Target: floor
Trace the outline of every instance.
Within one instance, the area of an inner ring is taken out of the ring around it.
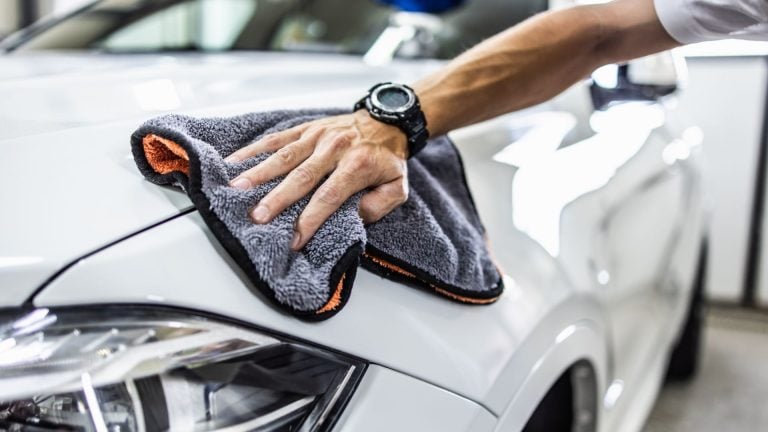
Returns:
[[[669,384],[663,389],[644,432],[732,431],[737,432],[768,431],[768,312],[746,312],[739,309],[713,306],[708,313],[705,337],[706,343],[699,376],[690,383],[678,384]]]

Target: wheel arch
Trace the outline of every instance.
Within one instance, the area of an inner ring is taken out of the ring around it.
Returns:
[[[598,401],[597,384],[594,367],[588,360],[580,360],[565,371],[560,376],[539,402],[523,428],[523,432],[595,432],[597,428],[597,405]]]
[[[580,432],[591,432],[597,430],[597,423],[600,419],[602,394],[605,385],[607,373],[606,369],[608,352],[600,326],[592,320],[583,319],[560,328],[554,337],[554,341],[541,355],[537,356],[528,369],[528,375],[521,386],[517,389],[508,406],[499,417],[497,431],[525,430],[526,426],[542,403],[547,403],[546,414],[554,416],[566,414],[562,405],[562,392],[569,394],[573,417],[578,425],[580,420],[586,426],[572,430]],[[554,392],[558,395],[554,404],[546,399]],[[543,429],[527,429],[533,431]]]

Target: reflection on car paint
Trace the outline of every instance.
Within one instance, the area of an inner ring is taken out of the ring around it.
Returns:
[[[628,103],[614,106],[604,111],[595,111],[590,118],[590,125],[595,132],[593,136],[566,147],[558,149],[563,140],[576,124],[576,117],[566,112],[549,112],[533,114],[525,134],[493,156],[495,161],[519,167],[512,186],[513,218],[515,226],[538,243],[554,258],[560,253],[560,217],[567,205],[588,193],[605,186],[620,168],[640,150],[653,129],[664,123],[664,112],[662,107],[656,104],[634,104]]]

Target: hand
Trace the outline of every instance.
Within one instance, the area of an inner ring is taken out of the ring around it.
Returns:
[[[242,173],[229,184],[239,189],[248,189],[285,174],[285,179],[259,202],[251,212],[251,218],[257,223],[266,224],[286,208],[308,194],[325,176],[330,175],[317,189],[297,221],[290,248],[300,250],[327,219],[352,195],[366,188],[371,189],[361,198],[359,212],[365,224],[375,222],[406,201],[408,192],[406,159],[407,155],[407,142],[405,134],[397,128],[372,119],[367,112],[361,110],[354,113],[309,122],[262,138],[258,141],[240,149],[226,158],[228,162],[240,161],[264,152],[276,152],[258,165]]]

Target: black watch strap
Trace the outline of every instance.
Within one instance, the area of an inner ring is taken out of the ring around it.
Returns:
[[[409,152],[409,158],[417,154],[426,146],[429,135],[426,125],[426,117],[420,108],[420,106],[414,116],[416,118],[404,120],[407,125],[405,128],[401,128],[406,134],[408,138]]]
[[[381,83],[372,87],[365,96],[358,101],[354,106],[354,112],[362,109],[366,109],[371,117],[384,123],[398,127],[407,136],[408,150],[408,158],[415,156],[426,146],[429,136],[426,119],[415,92],[409,86],[401,85],[411,91],[415,100],[414,105],[405,112],[399,113],[384,112],[373,107],[371,103],[371,95],[374,90],[381,86],[390,84],[392,83]]]

